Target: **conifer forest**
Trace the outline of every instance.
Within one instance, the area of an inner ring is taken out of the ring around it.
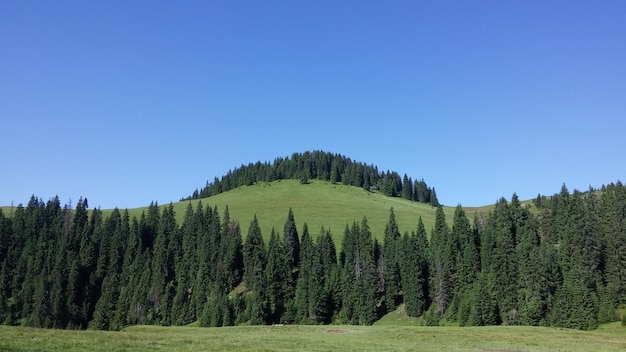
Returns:
[[[414,228],[399,229],[392,207],[384,234],[372,234],[366,216],[359,221],[347,221],[343,234],[332,234],[329,230],[295,226],[297,214],[286,208],[284,227],[262,235],[259,224],[264,219],[231,219],[228,208],[207,207],[208,199],[187,206],[182,223],[176,220],[173,207],[151,204],[140,217],[130,216],[128,211],[116,209],[106,216],[98,209],[89,209],[88,199],[81,199],[72,207],[62,204],[58,197],[45,201],[33,196],[28,203],[0,213],[0,323],[44,328],[117,330],[134,324],[224,326],[247,324],[371,324],[403,304],[409,316],[422,318],[425,325],[456,324],[462,326],[495,325],[526,325],[553,326],[587,330],[618,319],[617,307],[626,303],[626,188],[619,182],[596,189],[571,192],[563,185],[559,193],[523,202],[514,194],[510,200],[500,198],[491,212],[468,215],[462,206],[456,206],[453,218],[447,220],[433,190],[422,181],[414,181],[334,154],[308,153],[273,162],[251,164],[209,184],[186,199],[203,198],[260,180],[271,181],[282,178],[317,179],[342,183],[430,204],[437,209],[434,228],[426,229],[421,218],[415,219]],[[338,244],[332,238],[343,238]]]

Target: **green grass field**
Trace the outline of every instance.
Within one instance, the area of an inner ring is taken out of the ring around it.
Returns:
[[[357,326],[252,326],[213,328],[137,326],[130,327],[120,332],[53,330],[0,326],[0,351],[234,351],[622,351],[626,350],[626,328],[618,323],[604,325],[596,331],[586,331],[533,327],[428,327],[382,326],[363,327]]]
[[[308,224],[310,234],[316,239],[323,225],[326,230],[330,229],[337,246],[341,243],[346,224],[351,225],[354,220],[360,222],[365,215],[375,238],[382,240],[388,219],[390,208],[393,207],[401,233],[414,231],[421,215],[428,234],[434,225],[436,208],[426,204],[418,203],[395,197],[389,197],[377,192],[369,192],[357,187],[314,180],[304,186],[298,180],[282,180],[269,183],[261,182],[251,186],[245,186],[205,199],[173,203],[178,223],[182,223],[187,206],[190,202],[194,208],[200,200],[204,206],[217,206],[221,216],[227,204],[232,219],[236,219],[240,222],[243,236],[247,234],[249,225],[256,213],[264,237],[268,240],[272,227],[281,233],[290,207],[293,209],[300,236],[304,222]],[[464,209],[472,222],[474,213],[489,212],[494,205]],[[447,222],[451,225],[455,206],[444,206]],[[128,209],[130,216],[141,217],[142,212],[147,211],[147,207]],[[1,208],[5,216],[10,216],[14,208],[3,206]],[[113,209],[104,209],[103,213],[107,217]],[[169,204],[159,204],[164,207]],[[122,204],[119,209],[124,209]]]
[[[323,225],[326,230],[330,229],[338,247],[341,242],[346,224],[362,220],[363,216],[367,217],[370,228],[375,237],[382,241],[390,210],[393,206],[401,233],[415,231],[420,215],[429,234],[434,224],[436,208],[429,205],[408,201],[404,199],[385,196],[381,193],[371,192],[355,187],[314,180],[310,184],[302,185],[298,180],[283,180],[270,183],[261,182],[251,186],[245,186],[209,198],[201,199],[204,206],[218,207],[221,216],[227,204],[231,218],[240,221],[243,235],[246,235],[251,221],[256,213],[264,237],[268,240],[272,227],[281,233],[290,207],[293,209],[300,236],[304,222],[308,225],[310,234],[315,238]],[[200,200],[173,203],[178,222],[182,223],[187,205],[191,203],[194,209]],[[474,212],[488,211],[490,206],[479,208],[466,208],[467,215],[472,221]],[[452,222],[455,207],[444,207],[448,224]],[[130,215],[139,217],[146,208],[129,209]],[[104,210],[105,214],[109,214],[111,210]]]

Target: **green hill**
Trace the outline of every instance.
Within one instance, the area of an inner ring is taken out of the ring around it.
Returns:
[[[269,238],[272,227],[282,234],[289,207],[293,209],[299,233],[301,236],[303,224],[307,223],[310,234],[316,237],[322,226],[326,229],[330,229],[338,247],[341,242],[346,224],[350,225],[354,221],[360,221],[366,215],[371,231],[375,237],[382,241],[390,210],[393,207],[401,233],[415,231],[420,215],[428,232],[433,228],[436,208],[427,204],[409,201],[398,197],[390,197],[377,192],[369,192],[357,187],[314,180],[307,185],[295,180],[282,180],[269,183],[259,182],[250,186],[244,186],[211,197],[198,200],[190,200],[172,203],[176,214],[177,220],[181,225],[188,203],[195,208],[200,201],[205,206],[217,207],[221,215],[227,205],[232,219],[236,219],[240,222],[244,236],[247,234],[248,226],[256,213],[264,238]],[[451,223],[455,207],[444,207],[447,220]],[[139,217],[147,208],[129,209],[130,215]],[[470,215],[474,212],[483,210],[483,208],[471,208],[466,210]],[[112,210],[105,210],[105,216]]]
[[[172,203],[178,224],[182,224],[186,209],[189,203],[195,208],[200,201],[205,206],[217,207],[221,216],[228,205],[231,219],[237,219],[241,224],[243,235],[247,234],[248,227],[256,213],[264,236],[268,240],[272,227],[282,234],[289,207],[293,209],[299,232],[301,236],[303,224],[307,223],[311,235],[316,238],[322,226],[331,231],[338,247],[341,242],[346,224],[351,225],[354,220],[360,222],[365,215],[375,238],[382,240],[391,207],[393,207],[401,233],[415,231],[420,215],[429,234],[434,224],[435,207],[424,203],[414,202],[398,197],[387,196],[380,192],[368,192],[361,188],[338,183],[334,184],[326,181],[312,180],[306,185],[298,181],[285,179],[272,182],[258,182],[250,186],[244,186],[207,198],[183,201]],[[463,207],[466,213],[471,220],[474,213],[489,212],[493,205],[471,208]],[[447,221],[451,225],[455,207],[443,206]],[[147,211],[147,207],[128,209],[130,216],[141,217],[142,212]],[[15,207],[1,206],[4,216],[10,216],[15,211]],[[103,209],[105,218],[111,213],[113,209]],[[160,203],[161,207],[170,205]]]

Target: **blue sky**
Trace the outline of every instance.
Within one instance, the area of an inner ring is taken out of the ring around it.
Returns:
[[[32,193],[46,200],[58,194],[63,203],[86,196],[91,206],[129,208],[177,200],[238,165],[309,150],[326,150],[419,179],[436,188],[440,202],[449,205],[486,205],[516,192],[522,199],[558,192],[564,182],[571,191],[623,180],[626,172],[626,2],[622,1],[206,1],[191,2],[121,1],[0,1],[0,159],[0,205],[27,203]]]

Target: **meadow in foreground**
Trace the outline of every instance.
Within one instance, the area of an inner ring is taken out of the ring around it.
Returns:
[[[157,350],[170,351],[451,351],[626,351],[626,328],[618,323],[605,324],[595,331],[583,331],[553,328],[500,326],[484,327],[427,327],[381,326],[366,327],[356,326],[249,326],[214,328],[182,327],[133,326],[118,332],[55,330],[0,326],[0,351],[153,351]]]

